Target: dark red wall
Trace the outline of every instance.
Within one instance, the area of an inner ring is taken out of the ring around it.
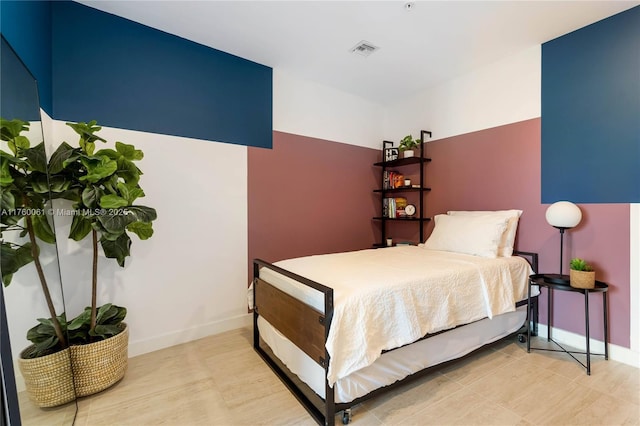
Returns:
[[[248,234],[249,259],[260,258],[271,262],[287,258],[316,254],[371,248],[375,238],[374,225],[372,220],[380,199],[372,192],[379,182],[379,168],[374,168],[373,163],[380,160],[380,151],[351,145],[274,131],[273,138],[273,149],[248,148]]]

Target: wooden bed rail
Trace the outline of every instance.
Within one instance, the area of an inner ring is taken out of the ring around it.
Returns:
[[[326,370],[324,376],[327,378],[330,358],[326,348],[326,344],[333,315],[333,289],[260,259],[253,259],[253,294],[254,298],[253,329],[253,345],[255,350],[279,377],[318,424],[331,426],[335,424],[336,407],[333,389],[325,379],[325,399],[320,398],[312,389],[286,368],[269,349],[265,350],[260,345],[261,341],[257,322],[260,315]],[[260,268],[267,268],[323,293],[324,307],[323,313],[273,286],[260,278]]]

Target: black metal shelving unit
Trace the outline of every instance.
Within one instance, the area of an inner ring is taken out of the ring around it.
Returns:
[[[406,158],[399,158],[389,161],[374,162],[374,166],[381,167],[381,187],[373,191],[380,194],[380,200],[381,212],[384,212],[384,200],[392,194],[419,192],[419,199],[417,213],[415,217],[401,217],[393,218],[382,216],[373,217],[373,220],[381,221],[381,242],[374,244],[374,247],[384,247],[387,236],[387,221],[419,223],[419,239],[424,240],[424,224],[431,219],[425,216],[424,193],[432,189],[425,186],[424,167],[432,159],[424,157],[424,146],[426,137],[431,138],[432,134],[431,131],[421,130],[420,135],[420,147],[418,156]],[[385,172],[393,169],[419,165],[419,188],[410,187],[390,188],[384,188],[384,180]],[[383,159],[387,148],[393,148],[394,143],[390,141],[383,141]]]

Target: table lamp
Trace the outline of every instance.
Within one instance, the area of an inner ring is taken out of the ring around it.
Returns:
[[[565,230],[575,227],[580,223],[582,216],[580,208],[576,205],[568,201],[558,201],[550,206],[546,211],[545,217],[548,223],[560,231],[560,274],[546,274],[545,281],[552,283],[569,285],[569,276],[562,273],[563,265],[563,238]]]

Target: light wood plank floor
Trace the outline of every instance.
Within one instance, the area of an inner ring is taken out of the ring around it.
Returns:
[[[518,343],[514,338],[487,349],[444,369],[432,373],[395,391],[354,407],[352,425],[624,425],[640,425],[640,370],[602,357],[592,358],[592,376],[587,376],[583,368],[565,354],[539,351],[526,352],[526,345]],[[75,425],[223,425],[315,425],[313,420],[251,348],[251,330],[240,329],[132,358],[125,378],[113,387],[99,394],[79,400]],[[69,425],[69,406],[43,410],[30,407],[22,395],[24,425]],[[546,340],[535,338],[535,345],[546,345]]]

